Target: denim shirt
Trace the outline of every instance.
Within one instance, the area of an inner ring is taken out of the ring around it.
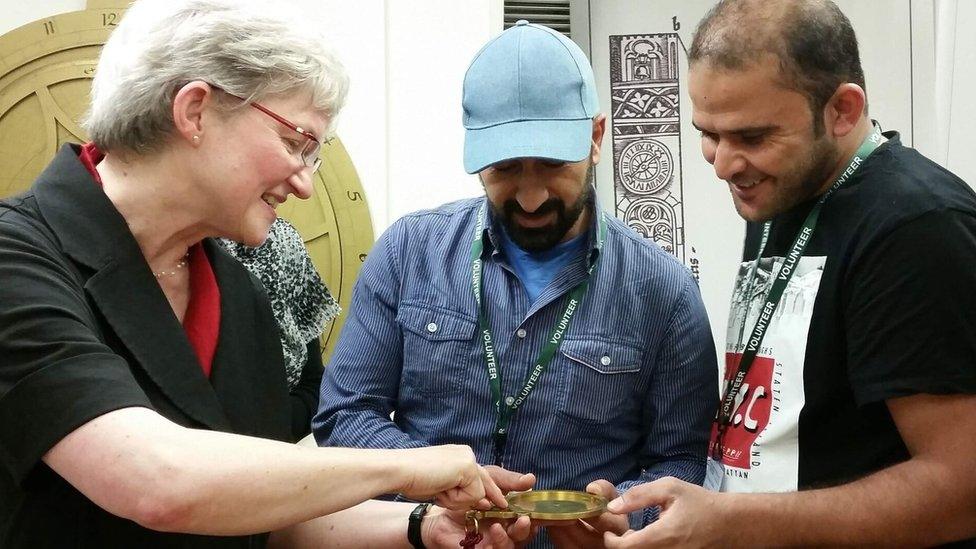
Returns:
[[[503,458],[506,469],[537,474],[537,489],[584,489],[592,480],[607,479],[621,491],[643,482],[670,475],[699,485],[704,481],[707,443],[718,400],[716,355],[703,303],[693,276],[676,259],[608,214],[606,240],[598,250],[594,215],[585,252],[561,271],[532,304],[498,244],[497,230],[489,213],[483,236],[483,278],[486,313],[493,334],[503,396],[517,395],[552,328],[565,311],[567,294],[586,277],[590,261],[600,262],[557,352],[526,402],[513,414]],[[471,246],[482,198],[460,201],[405,216],[384,232],[367,258],[356,283],[347,319],[322,382],[319,411],[312,424],[319,445],[377,448],[405,448],[448,443],[470,445],[481,463],[491,464],[496,417],[478,327],[478,309],[472,290]],[[651,512],[632,515],[632,528],[651,520]]]

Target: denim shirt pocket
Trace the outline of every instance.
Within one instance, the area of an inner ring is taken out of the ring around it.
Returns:
[[[402,385],[426,396],[436,396],[454,393],[459,390],[461,373],[471,364],[474,349],[473,342],[477,325],[475,321],[455,312],[428,306],[403,304],[397,313],[397,321],[403,329],[403,358]]]
[[[633,413],[637,406],[635,392],[641,368],[642,349],[620,342],[581,338],[564,340],[559,349],[564,369],[564,378],[559,403],[559,412],[572,419],[589,424],[604,424],[626,413]]]

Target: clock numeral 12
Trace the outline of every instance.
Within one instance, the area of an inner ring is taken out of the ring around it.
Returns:
[[[118,14],[113,12],[108,13],[102,13],[102,22],[103,26],[116,26],[117,24]]]

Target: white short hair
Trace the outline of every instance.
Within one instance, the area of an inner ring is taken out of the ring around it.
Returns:
[[[139,153],[162,149],[173,130],[172,103],[175,92],[189,81],[203,80],[250,102],[270,97],[304,93],[310,94],[312,106],[325,114],[333,127],[337,115],[345,100],[349,80],[343,67],[327,46],[323,35],[288,9],[290,2],[257,3],[252,0],[136,0],[129,8],[103,48],[92,86],[90,110],[83,124],[91,139],[101,150],[126,149]],[[243,106],[238,100],[231,108]]]

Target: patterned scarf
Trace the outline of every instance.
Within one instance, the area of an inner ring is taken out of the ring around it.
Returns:
[[[218,239],[222,245],[263,283],[279,327],[281,341],[289,387],[293,388],[298,382],[308,357],[307,344],[315,338],[320,337],[326,324],[340,313],[340,308],[313,265],[303,241],[296,229],[285,220],[279,218],[272,224],[268,238],[261,246],[254,248],[226,239]]]

